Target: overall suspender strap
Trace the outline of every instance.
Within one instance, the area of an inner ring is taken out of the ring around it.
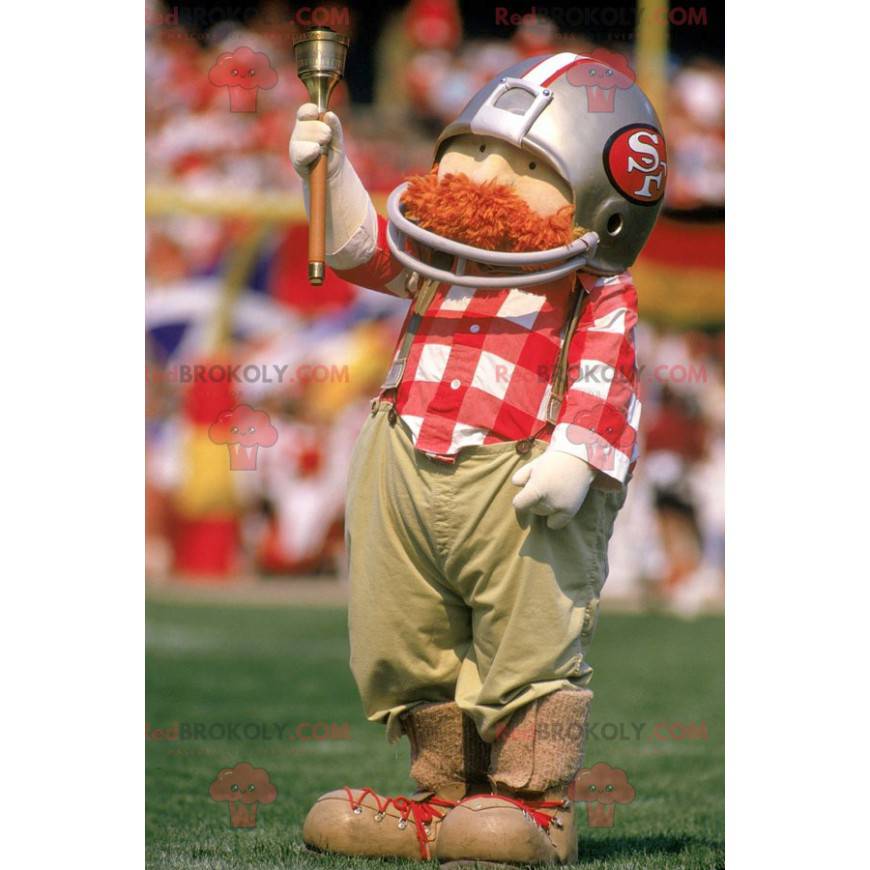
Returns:
[[[588,294],[578,280],[575,285],[575,296],[572,303],[561,344],[558,358],[551,382],[551,393],[547,408],[547,422],[553,426],[557,424],[567,387],[568,361],[569,348],[581,316]]]
[[[431,303],[440,282],[429,279],[425,279],[416,294],[413,307],[413,314],[408,323],[398,351],[382,385],[381,390],[396,389],[401,382],[413,342],[423,316]]]

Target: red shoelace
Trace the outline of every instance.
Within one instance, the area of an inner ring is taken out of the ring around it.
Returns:
[[[406,822],[413,817],[422,860],[430,859],[428,838],[426,827],[434,821],[443,819],[444,815],[438,808],[449,809],[456,806],[456,802],[434,796],[424,801],[419,801],[403,796],[386,797],[382,800],[378,794],[369,788],[361,789],[359,797],[355,801],[351,787],[344,786],[352,811],[362,810],[362,802],[367,795],[372,797],[377,807],[378,815],[383,816],[391,805],[399,812],[401,821]]]
[[[495,798],[508,803],[520,809],[534,821],[537,825],[545,830],[549,830],[549,826],[555,822],[560,826],[555,813],[551,815],[541,811],[547,809],[555,809],[566,808],[565,801],[525,801],[500,794],[479,794],[466,797],[459,803],[464,803],[479,798]]]

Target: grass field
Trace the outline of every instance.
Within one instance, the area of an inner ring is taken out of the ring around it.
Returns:
[[[344,613],[341,609],[288,607],[229,607],[151,602],[148,607],[146,863],[152,868],[379,868],[402,866],[407,862],[335,858],[306,852],[300,841],[301,825],[308,807],[320,793],[343,784],[370,785],[384,792],[408,792],[407,745],[387,746],[380,728],[364,721],[349,668]],[[637,792],[634,802],[618,807],[613,828],[588,828],[583,804],[577,807],[582,868],[714,868],[724,866],[723,620],[711,616],[688,622],[664,616],[608,614],[605,608],[592,651],[596,695],[585,763],[603,762],[624,769]],[[232,829],[227,805],[209,798],[209,786],[219,769],[244,761],[267,770],[279,793],[274,803],[259,806],[256,829]],[[325,727],[316,723],[332,723],[337,729],[333,739],[308,739]]]

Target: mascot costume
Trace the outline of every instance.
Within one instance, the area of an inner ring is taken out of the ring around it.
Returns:
[[[636,293],[628,270],[657,220],[668,169],[664,141],[654,108],[622,67],[568,52],[520,61],[484,87],[439,137],[432,172],[401,184],[389,197],[386,222],[379,215],[345,154],[339,118],[308,103],[299,109],[290,145],[291,161],[304,180],[319,154],[327,156],[327,263],[350,283],[412,299],[395,357],[354,450],[349,479],[345,528],[350,566],[349,625],[352,669],[369,720],[384,723],[390,741],[406,734],[417,791],[408,796],[385,796],[369,787],[343,787],[322,796],[307,815],[302,839],[312,849],[350,855],[438,859],[443,865],[572,863],[578,855],[571,786],[582,764],[585,725],[592,696],[587,654],[607,573],[607,546],[636,458],[639,408],[635,351]]]

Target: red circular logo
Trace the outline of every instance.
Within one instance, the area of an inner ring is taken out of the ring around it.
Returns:
[[[664,138],[660,131],[649,125],[632,125],[621,129],[610,137],[604,151],[604,166],[611,183],[627,199],[635,204],[652,205],[658,202],[664,194],[667,174],[667,158]]]

